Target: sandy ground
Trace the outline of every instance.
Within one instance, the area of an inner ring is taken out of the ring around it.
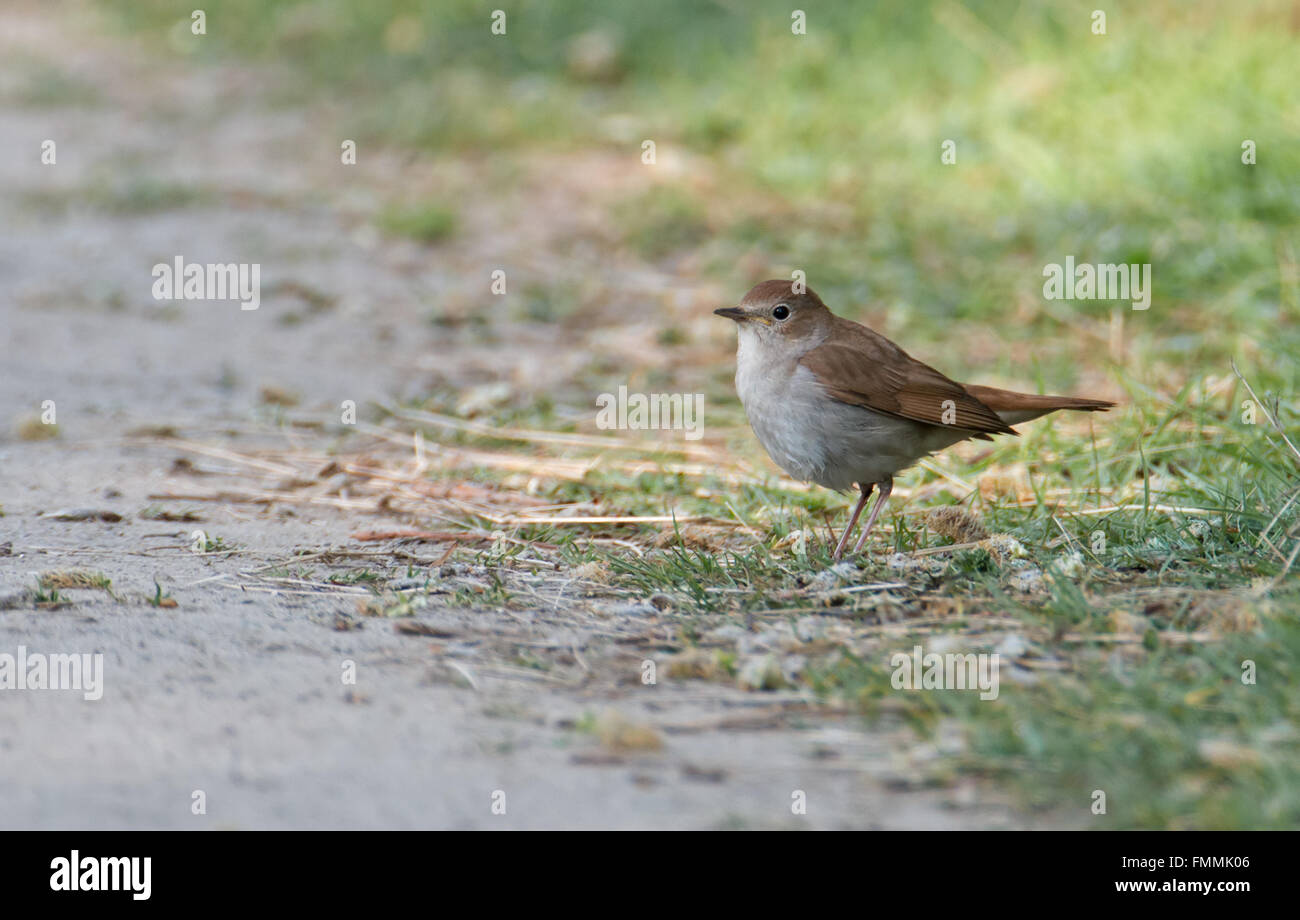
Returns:
[[[599,600],[573,616],[563,596],[540,596],[536,609],[506,613],[458,606],[452,591],[414,617],[431,635],[399,633],[390,619],[357,617],[356,596],[260,582],[257,575],[302,553],[357,546],[353,532],[412,525],[409,518],[325,507],[181,502],[156,497],[216,489],[230,465],[185,453],[156,432],[168,425],[190,442],[239,450],[277,441],[320,448],[329,438],[311,429],[287,436],[262,403],[268,386],[301,398],[300,412],[329,416],[343,399],[393,401],[448,380],[472,384],[501,378],[498,346],[468,341],[426,321],[431,309],[479,307],[486,264],[619,277],[629,302],[686,287],[686,282],[570,244],[548,261],[542,253],[592,230],[584,199],[565,200],[563,184],[542,180],[476,206],[461,234],[435,251],[379,237],[365,219],[399,177],[465,190],[476,164],[430,164],[366,150],[345,183],[324,113],[273,107],[259,98],[260,75],[236,68],[194,68],[106,38],[77,6],[34,4],[6,10],[0,36],[0,394],[0,653],[102,653],[105,691],[97,702],[73,692],[0,690],[0,828],[943,828],[1023,826],[1026,822],[974,783],[927,790],[912,780],[918,746],[902,729],[821,713],[799,695],[749,693],[703,682],[638,681],[645,637],[673,628],[672,611],[629,601]],[[229,303],[155,303],[150,267],[182,253],[187,260],[262,263],[264,303],[248,313]],[[515,380],[559,387],[583,352],[556,352],[545,329],[511,338]],[[570,657],[558,676],[490,665],[485,639],[505,629]],[[115,591],[63,590],[64,605],[38,606],[32,592],[41,573],[76,568],[106,573]],[[198,201],[139,207],[142,183],[202,190]],[[415,563],[416,578],[472,584],[484,571]],[[47,441],[17,435],[54,400],[60,436]],[[145,520],[139,512],[153,505],[198,509],[199,522]],[[189,534],[200,527],[240,552],[194,554]],[[63,520],[51,513],[86,508],[121,519]],[[43,140],[57,141],[57,165],[40,165]],[[599,164],[588,164],[583,186],[599,192]],[[156,583],[178,606],[151,606]],[[791,813],[796,790],[807,794],[807,814]],[[192,813],[194,792],[206,796],[206,814]],[[632,726],[628,740],[604,728]],[[92,203],[102,189],[117,206]],[[355,662],[354,686],[340,675]]]

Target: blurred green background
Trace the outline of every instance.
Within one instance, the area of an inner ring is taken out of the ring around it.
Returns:
[[[654,259],[686,247],[700,252],[705,272],[740,290],[756,278],[738,277],[737,253],[758,250],[767,265],[803,269],[831,304],[889,303],[892,335],[944,341],[948,319],[996,322],[999,337],[1031,341],[1072,335],[1062,315],[1104,320],[1118,305],[1106,302],[1044,303],[1042,267],[1071,255],[1079,262],[1152,262],[1156,297],[1149,312],[1128,314],[1123,336],[1155,379],[1239,357],[1286,391],[1296,383],[1300,116],[1295,55],[1300,3],[1111,3],[1104,36],[1093,34],[1092,3],[931,2],[803,3],[808,34],[792,35],[790,3],[763,2],[590,3],[532,0],[508,5],[505,36],[490,33],[492,4],[422,0],[364,3],[339,0],[210,0],[207,37],[193,41],[173,3],[162,0],[103,0],[125,30],[148,35],[170,24],[173,47],[201,58],[226,58],[233,52],[291,65],[287,85],[267,88],[291,104],[296,94],[337,94],[347,105],[349,129],[363,138],[440,153],[519,153],[599,147],[627,151],[631,168],[645,138],[707,160],[717,184],[701,196],[686,182],[624,205],[639,221],[628,241]],[[1049,361],[1034,370],[1053,386],[1072,384],[1072,372]],[[956,166],[939,162],[943,141],[955,141]],[[1246,139],[1256,144],[1257,164],[1241,162]]]

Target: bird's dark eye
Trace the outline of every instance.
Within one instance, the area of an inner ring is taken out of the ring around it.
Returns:
[[[778,304],[773,311],[773,317],[778,321],[787,319],[790,314],[790,308],[785,304]]]

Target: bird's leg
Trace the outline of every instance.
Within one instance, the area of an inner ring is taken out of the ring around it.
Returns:
[[[888,478],[878,484],[878,497],[853,551],[855,556],[860,553],[877,518],[892,492],[892,478]],[[864,500],[868,492],[864,491]]]
[[[844,549],[858,519],[865,506],[873,488],[872,484],[868,483],[864,485],[860,484],[861,495],[855,506],[848,524],[844,530],[832,557],[833,562],[839,562],[842,558]]]

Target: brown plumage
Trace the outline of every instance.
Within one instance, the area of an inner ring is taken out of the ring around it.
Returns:
[[[793,476],[839,490],[856,483],[862,494],[834,556],[838,559],[874,485],[881,493],[854,551],[860,550],[892,487],[892,475],[931,452],[968,438],[990,439],[995,434],[1017,434],[1011,426],[1059,409],[1098,411],[1114,406],[1110,401],[1076,397],[1034,395],[979,385],[963,385],[911,356],[884,336],[858,323],[833,315],[813,290],[794,290],[790,282],[775,280],[755,285],[738,306],[714,311],[737,322],[740,330],[736,383],[752,427],[773,460]]]
[[[803,356],[799,362],[814,373],[830,396],[842,402],[865,407],[897,417],[937,425],[948,425],[977,432],[1014,434],[1014,430],[987,405],[961,385],[929,366],[913,358],[892,342],[865,326],[834,316],[830,339]]]
[[[967,384],[965,390],[995,412],[1033,412],[1032,419],[1056,410],[1103,411],[1114,406],[1114,402],[1087,398],[1028,394],[981,385]]]

